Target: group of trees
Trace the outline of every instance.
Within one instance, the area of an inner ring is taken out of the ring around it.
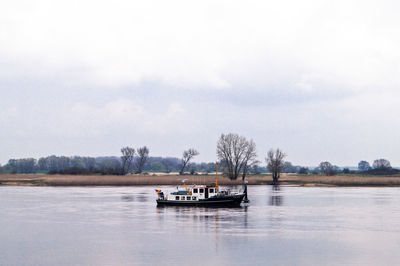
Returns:
[[[370,164],[368,162],[363,160],[358,163],[358,169],[361,171],[367,171],[373,169],[390,169],[392,168],[390,163],[388,160],[384,159],[375,159],[371,168]]]
[[[34,173],[38,172],[49,173],[58,173],[75,172],[84,174],[85,173],[89,173],[93,171],[97,168],[99,169],[110,168],[114,167],[120,163],[117,161],[110,162],[110,160],[98,160],[92,157],[85,157],[75,156],[71,157],[63,156],[57,156],[53,155],[51,156],[43,157],[38,160],[32,158],[14,159],[10,159],[6,165],[2,169],[3,172],[18,173]]]
[[[367,161],[363,160],[358,163],[358,173],[367,174],[378,175],[391,174],[395,174],[400,171],[392,168],[390,162],[385,159],[377,159],[373,161],[372,168]],[[344,168],[342,169],[335,165],[333,165],[329,162],[325,161],[321,162],[317,168],[313,169],[312,174],[323,174],[328,176],[332,176],[340,173],[349,174],[354,173],[357,171],[352,171],[348,168]],[[300,174],[308,174],[309,172],[308,168],[301,168],[299,171]]]
[[[117,174],[122,175],[130,173],[140,174],[145,171],[162,172],[178,172],[182,175],[186,173],[194,174],[198,172],[208,173],[216,170],[215,163],[193,163],[192,159],[200,153],[193,148],[184,151],[181,159],[170,157],[165,158],[159,157],[149,157],[149,148],[144,146],[136,149],[129,147],[122,147],[120,157],[87,157],[75,156],[71,157],[54,155],[41,158],[37,160],[33,158],[10,159],[7,164],[0,168],[0,172],[21,173],[31,173],[40,172],[54,174]],[[256,174],[267,171],[271,173],[274,183],[278,182],[281,173],[316,174],[322,174],[330,176],[335,175],[341,172],[346,174],[354,172],[347,168],[342,169],[326,161],[320,163],[318,167],[311,170],[307,167],[295,166],[285,160],[286,154],[279,149],[272,149],[267,152],[265,159],[266,167],[262,167],[257,159],[256,146],[255,142],[237,134],[230,133],[221,135],[217,143],[217,154],[220,171],[232,180],[240,177],[244,180],[249,173]],[[359,172],[366,174],[390,174],[399,173],[400,171],[392,168],[390,162],[385,159],[376,159],[371,166],[367,161],[359,161],[358,166]]]
[[[33,173],[40,172],[54,174],[125,174],[132,171],[136,173],[141,173],[149,157],[149,149],[145,146],[137,149],[137,153],[133,148],[126,147],[121,149],[122,154],[121,158],[115,157],[88,157],[74,156],[70,157],[64,156],[55,156],[55,155],[43,157],[38,160],[32,158],[16,159],[10,159],[6,165],[0,170],[4,172],[17,173]]]
[[[122,158],[113,156],[107,157],[84,157],[72,156],[74,157],[59,156],[51,155],[53,156],[44,157],[37,160],[32,158],[18,159],[10,159],[7,164],[0,168],[0,173],[29,173],[72,174],[111,174],[118,175],[122,174]],[[182,171],[182,159],[171,157],[151,157],[149,156],[146,161],[143,160],[135,162],[137,157],[132,160],[128,169],[126,166],[126,173],[135,173],[139,171],[146,172],[162,172],[166,173]],[[205,163],[196,163],[189,161],[186,165],[183,172],[193,174],[200,172],[205,173],[215,172],[215,162]],[[85,160],[91,163],[84,163]]]
[[[208,173],[216,170],[214,163],[194,163],[190,161],[200,153],[194,147],[184,151],[181,159],[173,158],[149,157],[149,150],[146,146],[135,149],[129,146],[121,148],[121,157],[85,157],[75,156],[71,157],[54,155],[46,157],[43,157],[38,160],[32,158],[20,159],[10,159],[7,165],[0,170],[15,173],[31,173],[40,172],[54,174],[91,174],[95,173],[104,174],[114,174],[141,173],[146,170],[167,172],[176,171],[180,174],[202,172]],[[245,137],[230,133],[232,134],[222,134],[217,144],[217,155],[222,172],[232,179],[237,179],[240,175],[243,180],[250,173],[259,173],[268,169],[257,164],[261,163],[257,160],[256,146],[253,140],[247,140]],[[272,150],[268,152],[266,160],[268,167],[273,173],[274,181],[279,180],[279,175],[285,168],[293,170],[294,167],[288,162],[284,162],[285,154],[278,149],[276,151]]]
[[[149,157],[149,148],[145,147],[135,149],[128,147],[121,148],[121,157],[110,156],[108,157],[86,157],[74,156],[70,157],[64,156],[56,156],[54,155],[40,158],[39,161],[33,158],[15,159],[10,159],[7,164],[0,168],[0,173],[4,172],[9,173],[39,173],[62,174],[112,174],[117,175],[129,173],[156,172],[163,172],[167,173],[174,172],[181,172],[182,174],[186,171],[193,174],[197,172],[202,172],[207,173],[215,171],[215,163],[194,163],[190,161],[198,152],[193,149],[184,152],[182,159],[171,157]],[[186,162],[182,163],[183,159]]]
[[[358,165],[358,169],[359,169],[361,173],[365,174],[380,175],[385,175],[396,174],[400,173],[400,170],[392,168],[392,167],[389,161],[381,158],[382,159],[375,159],[373,163],[371,168],[370,164],[366,161],[360,161]]]
[[[144,167],[147,162],[149,158],[149,150],[146,146],[142,146],[144,147],[138,148],[135,152],[135,149],[130,147],[125,147],[121,149],[122,156],[121,157],[122,166],[121,167],[121,174],[126,174],[132,170],[132,166],[135,173],[138,174],[142,173],[144,169]]]
[[[337,174],[339,172],[340,168],[338,166],[334,165],[333,165],[329,162],[325,161],[320,163],[319,168],[314,170],[319,170],[319,172],[328,176],[332,176]]]
[[[237,134],[229,133],[231,134],[222,134],[217,144],[217,156],[224,172],[230,179],[236,179],[241,175],[243,181],[252,168],[256,167],[259,162],[257,159],[256,146],[253,140],[248,140],[244,137]],[[272,174],[274,183],[278,182],[281,173],[284,169],[285,165],[284,159],[286,156],[281,150],[277,149],[275,150],[271,149],[267,154],[266,161],[268,168]]]
[[[35,171],[36,165],[36,160],[33,158],[25,158],[23,159],[11,159],[9,160],[7,165],[3,168],[7,169],[7,168],[11,169],[12,172],[19,173],[31,173]]]

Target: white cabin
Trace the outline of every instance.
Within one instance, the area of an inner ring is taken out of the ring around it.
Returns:
[[[178,201],[196,201],[209,198],[216,197],[218,193],[218,188],[214,186],[206,186],[203,185],[199,186],[195,186],[188,188],[185,189],[187,190],[181,190],[174,192],[168,194],[167,199],[167,200]]]

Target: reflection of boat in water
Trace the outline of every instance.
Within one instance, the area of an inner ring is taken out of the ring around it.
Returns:
[[[218,206],[223,207],[239,206],[247,194],[247,188],[245,183],[244,192],[234,192],[228,189],[224,190],[220,190],[218,184],[218,170],[216,176],[216,183],[211,185],[195,185],[189,188],[184,183],[185,190],[178,190],[174,192],[169,193],[165,193],[159,189],[155,190],[158,195],[157,202],[158,206],[168,205],[179,206],[210,206],[214,207]]]

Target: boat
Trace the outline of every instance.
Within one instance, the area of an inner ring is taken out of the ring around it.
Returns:
[[[208,185],[195,185],[188,187],[184,182],[183,184],[185,188],[184,190],[179,190],[169,193],[165,192],[160,189],[155,189],[158,196],[156,200],[158,206],[193,206],[216,207],[232,207],[239,206],[245,198],[245,202],[248,202],[247,197],[247,186],[245,182],[244,187],[244,192],[236,192],[229,189],[220,190],[218,183],[218,169],[216,172],[216,183]]]
[[[158,189],[156,191],[158,197],[156,201],[158,206],[168,205],[177,206],[209,206],[213,207],[218,206],[226,207],[239,206],[245,197],[245,193],[233,192],[229,190],[224,190],[220,191],[218,187],[214,185],[195,185],[192,187],[186,189],[188,190],[180,190],[166,194],[162,190]]]

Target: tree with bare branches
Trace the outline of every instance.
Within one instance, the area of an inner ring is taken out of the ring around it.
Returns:
[[[266,160],[267,166],[271,172],[272,174],[273,179],[273,183],[276,184],[278,183],[280,177],[280,173],[284,170],[284,163],[285,163],[284,159],[286,156],[285,152],[284,154],[280,149],[273,150],[275,149],[270,149],[267,154]]]
[[[248,140],[244,137],[233,133],[227,134],[221,134],[220,138],[217,144],[217,158],[221,161],[221,165],[225,168],[225,171],[229,178],[233,180],[237,179],[241,172],[243,180],[244,180],[249,168],[253,165],[257,163],[256,156],[257,158],[256,150],[256,146],[253,140]]]
[[[319,166],[321,172],[328,176],[332,176],[337,174],[338,170],[338,167],[334,165],[333,165],[329,162],[325,161],[327,162],[321,162]]]
[[[149,157],[149,149],[145,146],[142,147],[137,149],[137,156],[134,163],[135,170],[135,174],[136,172],[138,174],[143,172],[143,169]]]
[[[251,139],[249,142],[248,149],[245,156],[244,164],[242,172],[242,180],[245,180],[246,175],[247,175],[251,168],[261,162],[256,159],[256,157],[257,157],[255,144]]]
[[[183,152],[183,156],[181,162],[181,167],[179,173],[181,175],[185,174],[184,173],[184,171],[189,162],[193,157],[198,155],[199,153],[198,151],[193,148],[189,148],[191,149],[186,150]]]
[[[124,147],[122,148],[121,149],[121,154],[122,152],[121,161],[122,161],[121,174],[125,175],[126,174],[129,172],[131,165],[133,159],[135,154],[135,149],[130,147]]]
[[[376,159],[378,160],[374,160],[373,164],[373,168],[376,169],[390,169],[391,167],[391,165],[389,161],[385,159]]]

